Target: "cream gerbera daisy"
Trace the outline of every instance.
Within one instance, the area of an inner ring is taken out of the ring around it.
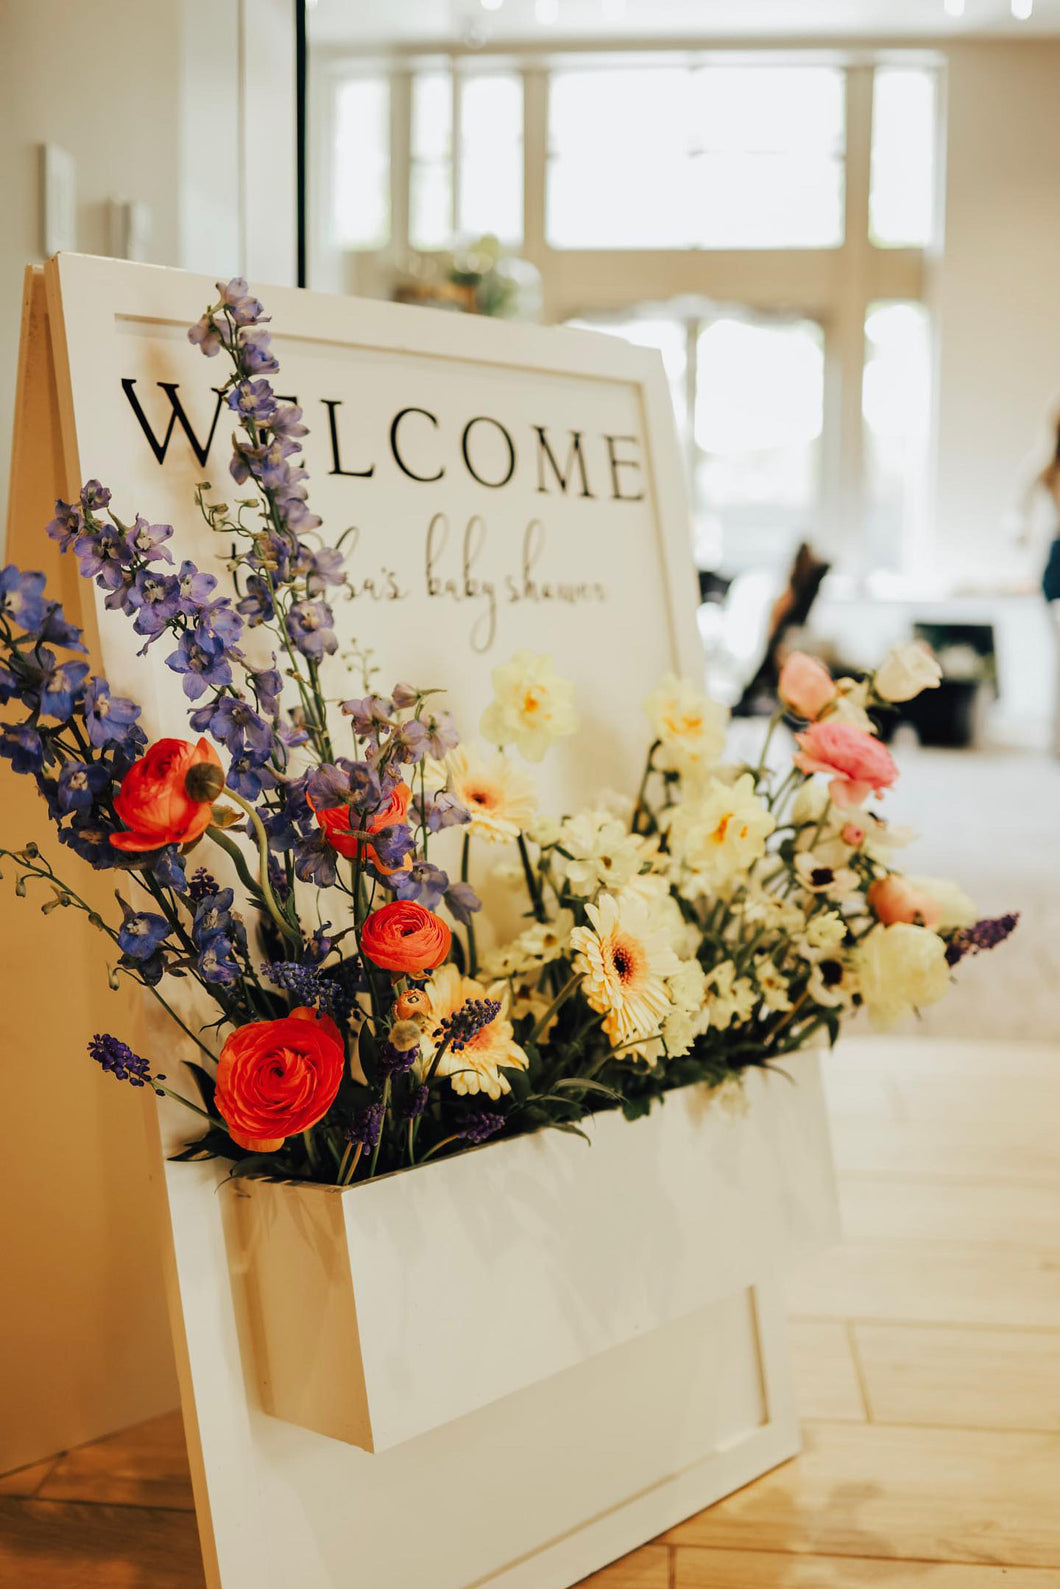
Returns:
[[[450,753],[447,762],[452,792],[471,814],[471,821],[466,830],[473,836],[493,842],[514,841],[535,817],[537,809],[537,793],[531,778],[501,752],[489,757],[461,746]]]
[[[610,894],[602,894],[596,904],[585,907],[590,925],[575,928],[570,935],[574,969],[582,976],[582,990],[591,1008],[604,1014],[603,1028],[614,1048],[657,1033],[672,1004],[666,980],[678,971],[680,963],[672,945],[670,928],[637,899],[620,902]]]
[[[508,1079],[503,1073],[504,1069],[526,1070],[529,1062],[527,1054],[514,1040],[513,1027],[508,1015],[508,988],[501,983],[488,988],[474,979],[462,976],[457,967],[450,963],[440,968],[426,985],[425,991],[430,1001],[432,1018],[421,1046],[424,1067],[428,1066],[444,1036],[443,1020],[451,1018],[470,1000],[498,999],[501,1007],[496,1016],[476,1032],[457,1050],[447,1047],[438,1064],[436,1074],[448,1077],[455,1092],[461,1095],[485,1094],[495,1101],[511,1090]]]

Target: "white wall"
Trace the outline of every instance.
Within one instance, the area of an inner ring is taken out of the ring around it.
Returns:
[[[945,249],[935,271],[933,298],[939,342],[938,441],[935,562],[940,569],[970,578],[1006,582],[1016,574],[1037,578],[1036,556],[1015,555],[1001,528],[1011,506],[1021,465],[1042,430],[1043,419],[1060,388],[1060,40],[959,45],[949,51],[947,128],[948,138]]]
[[[4,523],[23,269],[41,259],[38,144],[52,141],[74,155],[77,168],[77,250],[97,254],[108,253],[106,202],[109,198],[142,199],[152,210],[147,261],[224,275],[244,270],[263,282],[293,284],[295,269],[294,0],[5,0],[0,6],[0,191],[5,205],[0,235],[0,524]]]

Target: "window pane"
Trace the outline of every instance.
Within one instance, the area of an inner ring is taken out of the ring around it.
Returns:
[[[451,163],[452,133],[452,101],[451,78],[447,72],[421,72],[413,78],[409,212],[410,243],[421,250],[445,248],[452,238],[452,186]]]
[[[383,79],[357,78],[343,83],[337,91],[333,161],[333,210],[336,244],[349,248],[377,248],[385,244],[389,231],[389,88]]]
[[[713,67],[665,67],[559,72],[552,77],[547,222],[550,242],[561,247],[707,248],[837,246],[843,235],[844,94],[842,72],[825,68]]]
[[[691,73],[684,68],[661,68],[561,71],[552,76],[550,90],[550,159],[547,200],[547,230],[550,241],[561,247],[688,247],[692,242],[693,221],[689,212],[691,123],[690,108]]]
[[[824,390],[823,332],[815,322],[764,324],[723,317],[704,329],[698,338],[695,438],[699,454],[696,476],[697,540],[716,539],[718,526],[725,566],[731,570],[765,563],[778,565],[789,557],[800,537],[812,533],[817,507]]]
[[[872,152],[870,201],[870,232],[873,242],[885,246],[923,246],[932,242],[935,232],[936,176],[936,109],[937,81],[935,73],[920,69],[878,68],[874,77]]]
[[[889,303],[872,305],[865,321],[866,348],[862,401],[865,448],[866,557],[870,567],[904,571],[914,561],[924,528],[932,402],[930,320],[924,305],[912,303]]]
[[[519,243],[523,234],[522,82],[515,74],[470,76],[463,85],[461,101],[461,141],[460,230],[471,237],[491,233],[507,244]]]

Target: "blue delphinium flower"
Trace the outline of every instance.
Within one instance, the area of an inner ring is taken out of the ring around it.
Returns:
[[[221,302],[228,311],[237,326],[246,326],[268,318],[264,314],[263,304],[250,293],[247,281],[242,277],[233,277],[226,283],[216,283]]]
[[[112,494],[109,488],[103,486],[98,479],[93,478],[86,482],[81,491],[80,498],[82,510],[86,513],[95,513],[106,509],[110,503]]]
[[[45,603],[43,597],[45,578],[41,572],[23,572],[12,564],[0,569],[0,614],[15,621],[24,629],[30,632],[36,631],[43,621],[45,614]]]
[[[0,757],[10,760],[14,771],[20,773],[35,773],[40,771],[43,765],[44,748],[40,735],[27,724],[17,725],[4,725],[0,730]]]
[[[176,576],[179,588],[179,611],[189,617],[196,617],[201,608],[209,604],[213,592],[217,584],[217,578],[212,574],[200,571],[193,562],[186,560],[181,563]]]
[[[274,619],[275,611],[273,596],[266,581],[258,575],[249,575],[246,581],[245,593],[236,604],[236,608],[251,629]]]
[[[256,424],[261,425],[271,420],[276,412],[277,405],[271,384],[263,379],[240,382],[229,391],[226,398],[227,405],[244,419],[250,419]]]
[[[56,801],[57,811],[65,816],[76,810],[90,810],[103,793],[110,789],[111,773],[107,766],[99,762],[67,761],[61,768],[58,779]]]
[[[43,653],[50,665],[42,680],[40,703],[40,710],[43,715],[54,717],[61,722],[67,721],[73,713],[75,701],[89,672],[88,664],[80,661],[73,661],[56,664],[52,653]]]
[[[153,956],[170,931],[170,924],[164,916],[151,912],[136,912],[123,902],[123,921],[118,933],[118,942],[126,959],[137,962],[149,960]]]
[[[166,665],[182,676],[184,693],[191,700],[198,700],[209,687],[226,686],[232,682],[233,674],[224,643],[219,637],[202,632],[198,626],[194,631],[187,631],[181,636],[177,649],[166,658]]]
[[[224,745],[233,757],[243,755],[248,750],[264,760],[273,752],[274,736],[271,728],[246,700],[234,697],[223,697],[190,713],[189,722],[197,732],[207,732],[216,740]]]
[[[128,698],[112,696],[106,680],[97,677],[90,680],[85,688],[83,699],[84,720],[91,744],[99,749],[109,744],[133,745],[138,748],[146,743],[146,737],[137,725],[142,709]]]
[[[397,898],[405,900],[415,900],[430,910],[436,910],[449,886],[449,875],[425,859],[413,862],[410,868],[394,875],[389,881]],[[378,854],[379,835],[374,833],[372,843]],[[383,856],[379,855],[386,865],[392,864]]]
[[[249,375],[262,375],[278,371],[279,363],[271,351],[271,338],[266,330],[255,330],[243,334],[240,339],[240,351],[242,364]]]
[[[185,871],[185,860],[176,844],[170,844],[161,849],[155,857],[151,865],[151,872],[155,879],[164,886],[182,894],[188,892],[188,884]]]
[[[176,576],[148,569],[142,569],[135,574],[126,596],[126,604],[135,614],[134,628],[137,633],[154,639],[162,634],[169,621],[179,611],[181,600],[180,585]]]
[[[67,621],[59,602],[47,602],[45,608],[44,616],[37,629],[42,640],[69,650],[86,652],[82,631]]]
[[[83,529],[83,518],[79,505],[66,503],[61,498],[56,500],[54,517],[45,527],[45,533],[52,539],[58,542],[61,551],[65,552],[70,548]]]
[[[232,912],[234,896],[232,888],[206,894],[198,901],[191,930],[192,940],[198,950],[197,967],[204,981],[228,986],[237,979],[240,970],[235,956],[246,948],[246,935],[242,923]]]
[[[311,659],[319,661],[325,653],[330,654],[337,650],[338,642],[333,630],[334,618],[331,608],[321,600],[304,600],[292,604],[287,613],[287,626],[292,642],[305,655]]]
[[[129,529],[126,539],[130,554],[146,562],[162,560],[172,564],[172,553],[162,544],[173,535],[173,527],[169,525],[152,525],[137,513],[133,526]]]
[[[462,880],[449,885],[445,893],[445,904],[456,921],[465,926],[471,925],[471,914],[482,909],[482,902],[472,885]]]

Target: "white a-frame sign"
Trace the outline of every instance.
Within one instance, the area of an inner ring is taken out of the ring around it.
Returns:
[[[224,1166],[155,1162],[170,1282],[170,1308],[206,1572],[211,1589],[329,1589],[371,1582],[386,1589],[561,1589],[792,1453],[798,1444],[775,1280],[783,1254],[824,1234],[834,1214],[816,1062],[799,1063],[796,1088],[757,1079],[746,1119],[734,1119],[697,1096],[676,1095],[648,1122],[601,1121],[594,1150],[556,1133],[497,1144],[341,1195],[320,1188],[300,1203],[223,1186]],[[645,741],[641,701],[665,671],[701,675],[681,468],[660,360],[607,338],[508,326],[388,305],[258,288],[272,316],[278,390],[305,410],[311,501],[333,539],[344,532],[353,598],[337,607],[343,638],[370,652],[384,688],[398,677],[449,687],[457,718],[473,727],[490,695],[490,669],[520,648],[549,652],[576,684],[582,727],[541,782],[546,803],[567,808],[608,786],[631,791]],[[173,272],[63,255],[46,268],[66,496],[91,476],[110,486],[119,512],[174,524],[178,553],[224,573],[192,503],[198,481],[227,496],[228,415],[186,330],[214,295],[213,282]],[[100,611],[98,649],[111,684],[142,702],[149,736],[183,732],[179,680],[135,653],[136,636]],[[185,1128],[162,1113],[161,1142],[182,1141]],[[144,1036],[174,1064],[173,1032]]]

